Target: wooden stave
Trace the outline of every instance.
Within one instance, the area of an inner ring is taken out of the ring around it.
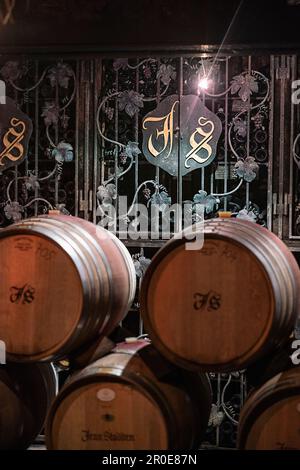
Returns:
[[[10,419],[5,426],[5,433],[11,431],[10,437],[4,442],[0,440],[0,449],[7,450],[25,449],[31,444],[42,429],[43,428],[48,410],[58,391],[58,382],[56,373],[54,367],[51,363],[21,364],[13,363],[9,363],[0,367],[0,381],[9,387],[11,394],[9,399],[13,398],[15,402],[13,405],[19,407],[18,422],[13,422]]]
[[[286,312],[290,312],[291,308],[295,308],[296,303],[294,298],[293,300],[293,304],[289,306],[290,295],[281,288],[282,284],[286,284],[287,280],[294,280],[297,274],[299,279],[299,270],[295,271],[290,271],[290,275],[286,269],[282,270],[283,266],[282,263],[278,263],[277,259],[271,249],[270,245],[271,237],[262,236],[271,233],[267,231],[265,233],[264,230],[260,233],[256,231],[251,232],[253,223],[249,222],[246,222],[246,226],[237,221],[233,221],[236,226],[240,225],[240,229],[247,228],[247,231],[243,230],[245,237],[244,242],[246,247],[251,238],[253,242],[252,246],[256,247],[255,243],[256,239],[255,235],[259,234],[261,246],[260,254],[264,255],[264,250],[268,250],[268,256],[265,256],[264,263],[264,267],[267,272],[269,278],[272,279],[275,287],[272,292],[276,293],[280,292],[280,295],[276,302],[277,307],[275,311],[276,317],[279,322],[282,320],[289,319],[290,315],[278,316],[278,313]],[[272,244],[273,248],[277,249],[277,254],[281,256],[283,264],[286,262],[286,258],[282,256],[283,248],[287,250],[283,242],[281,245],[281,249],[278,251],[278,240],[274,239],[275,243]],[[284,268],[289,268],[293,265],[288,265]],[[296,285],[294,285],[293,294],[296,289]],[[290,291],[287,285],[286,287],[286,291]],[[272,269],[276,265],[276,270]],[[272,263],[270,263],[270,259],[272,259]],[[252,233],[254,238],[251,237]]]
[[[296,295],[297,287],[300,283],[300,273],[296,262],[286,246],[273,234],[266,229],[250,222],[227,219],[211,219],[205,222],[204,233],[210,235],[210,238],[225,239],[229,241],[233,238],[237,243],[242,242],[235,234],[235,230],[230,231],[230,227],[240,228],[246,236],[242,241],[243,247],[256,246],[257,239],[253,234],[258,236],[261,246],[259,250],[262,257],[259,261],[268,276],[273,282],[273,292],[277,297],[274,312],[275,321],[273,322],[264,346],[254,353],[248,360],[241,362],[202,364],[186,360],[162,343],[151,321],[147,306],[147,292],[151,281],[151,277],[156,268],[166,255],[187,241],[186,238],[181,239],[181,234],[177,234],[162,247],[155,255],[143,279],[140,297],[141,311],[145,326],[158,350],[174,363],[191,370],[227,372],[226,371],[240,370],[249,365],[272,350],[284,344],[289,333],[293,328],[298,308],[300,308],[300,297]],[[197,229],[197,224],[185,230],[181,233],[189,235]],[[274,246],[280,255],[282,264],[279,265],[273,252]],[[284,273],[288,275],[288,281],[291,281],[293,295],[291,297]],[[290,297],[294,298],[291,306],[289,303]],[[289,315],[283,314],[288,307]],[[265,255],[264,249],[267,249],[268,255]],[[271,258],[275,264],[269,263]],[[274,265],[279,269],[273,270]],[[283,282],[285,289],[281,288]],[[221,233],[216,231],[221,229]]]
[[[267,348],[263,355],[283,346],[287,339],[295,324],[295,320],[300,307],[300,296],[296,295],[298,286],[300,285],[300,272],[296,261],[284,243],[271,232],[264,228],[247,221],[243,223],[239,221],[235,220],[235,225],[240,225],[242,229],[246,226],[252,231],[254,235],[259,233],[260,237],[266,242],[263,245],[265,250],[268,250],[268,255],[266,259],[267,263],[266,270],[269,264],[268,274],[271,276],[272,272],[278,276],[277,285],[274,284],[273,293],[280,293],[280,301],[286,300],[281,307],[279,301],[276,303],[277,307],[275,311],[276,322],[270,332],[270,347]],[[260,233],[252,229],[259,227]],[[276,255],[282,259],[277,259]],[[282,286],[286,286],[284,290]],[[249,231],[246,235],[249,236]]]
[[[282,283],[279,281],[282,281],[279,270],[277,269],[273,271],[272,267],[273,265],[269,263],[269,259],[272,255],[271,251],[266,258],[264,255],[264,249],[268,250],[268,245],[264,244],[262,246],[262,240],[260,240],[261,245],[260,248],[261,248],[256,255],[259,253],[263,258],[259,260],[262,261],[264,268],[268,275],[269,279],[272,279],[271,285],[276,287],[272,289],[276,297],[275,302],[276,307],[274,313],[277,321],[273,323],[270,333],[271,334],[273,329],[274,338],[277,338],[277,329],[276,327],[280,321],[282,317],[278,313],[282,311],[286,311],[286,302],[288,298],[285,292],[281,288]],[[243,239],[243,246],[250,250],[252,253],[251,247],[256,247],[256,243],[257,239],[251,237],[251,233],[247,232],[245,234],[245,239]],[[276,258],[273,258],[274,265],[276,262]],[[239,231],[239,236],[238,238],[239,240],[241,235]],[[232,235],[231,232],[228,234]]]
[[[45,361],[61,358],[81,347],[84,343],[89,341],[99,334],[99,328],[102,335],[110,332],[120,319],[124,317],[133,299],[135,288],[135,281],[134,266],[129,254],[124,246],[122,252],[117,245],[118,252],[126,265],[128,280],[128,297],[121,314],[116,319],[106,313],[105,322],[99,314],[99,303],[95,302],[95,291],[90,290],[97,280],[98,297],[101,301],[101,293],[104,284],[108,287],[112,281],[110,274],[110,266],[100,245],[95,241],[87,230],[94,225],[74,217],[59,215],[55,216],[51,215],[31,218],[2,230],[0,237],[19,234],[36,235],[49,239],[66,253],[75,265],[77,271],[80,276],[83,295],[83,307],[81,317],[76,326],[76,332],[66,341],[58,351],[51,351],[47,354],[43,353],[28,357],[23,355],[7,354],[8,359],[12,361],[25,362],[40,360]],[[99,270],[100,263],[105,267],[97,278],[89,274],[91,263],[95,270]],[[112,302],[112,295],[106,294],[108,302],[101,309],[105,312],[109,307],[109,302]],[[73,230],[65,231],[66,224],[71,227],[76,234],[75,238],[71,234]],[[85,239],[93,242],[90,246]],[[106,233],[112,238],[110,233],[102,229]],[[88,250],[83,250],[81,246],[85,246]],[[98,253],[97,263],[94,259]],[[102,282],[106,275],[106,283]],[[81,225],[78,233],[78,225]],[[88,256],[90,262],[86,262]],[[93,250],[88,251],[92,246]]]
[[[266,270],[268,269],[268,274],[271,279],[272,275],[272,270],[273,264],[277,266],[277,259],[273,257],[273,253],[270,246],[270,240],[273,244],[273,247],[277,248],[277,253],[281,255],[283,262],[287,262],[286,258],[288,254],[291,263],[286,265],[286,269],[290,270],[290,274],[289,279],[295,280],[296,276],[299,279],[297,284],[294,283],[294,292],[296,291],[297,285],[299,285],[300,280],[299,275],[299,269],[293,257],[288,250],[284,244],[273,234],[262,227],[255,225],[251,222],[244,221],[242,222],[236,219],[234,220],[235,228],[238,226],[243,229],[247,228],[246,236],[245,241],[248,242],[249,240],[249,234],[251,237],[251,232],[257,235],[263,236],[264,240],[267,240],[267,244],[264,243],[264,249],[268,249],[269,253],[268,257],[273,259],[273,262],[270,267],[268,262],[265,266]],[[286,277],[281,275],[277,282],[279,289],[282,283],[286,281]],[[222,229],[231,222],[229,220],[225,220],[221,225]],[[295,305],[293,306],[296,310],[300,306],[299,301],[300,299],[298,299],[298,304],[296,304],[295,298],[294,301]],[[208,221],[208,226],[213,223],[218,224],[217,220]],[[279,242],[281,243],[281,247],[278,251],[278,247]],[[279,265],[277,270],[281,271],[281,265]],[[282,305],[282,309],[286,309],[286,305]],[[285,297],[289,300],[290,294]],[[285,257],[283,257],[283,250],[285,253]],[[297,269],[289,269],[293,267]],[[229,233],[232,235],[232,232]],[[275,294],[277,290],[276,288]]]
[[[255,235],[259,235],[262,243],[262,237],[267,242],[263,244],[264,248],[268,250],[268,255],[266,258],[267,263],[264,266],[267,271],[270,278],[274,274],[279,276],[277,281],[274,285],[273,292],[280,292],[280,300],[284,299],[288,302],[291,297],[286,281],[289,280],[295,281],[297,276],[299,286],[300,282],[299,275],[299,270],[294,259],[284,244],[271,233],[262,227],[257,226],[250,222],[245,221],[241,222],[236,220],[234,221],[235,227],[240,226],[242,229],[247,228],[246,235],[246,240],[250,239],[251,232]],[[278,332],[280,334],[280,328],[283,327],[282,331],[286,330],[290,331],[294,325],[294,321],[299,304],[294,295],[293,302],[289,307],[283,302],[283,306],[280,306],[280,302],[277,302],[277,308],[275,311],[277,322],[273,324],[273,330],[275,333],[273,334],[274,346],[279,347],[284,343],[287,337],[286,334],[281,337],[279,342]],[[284,263],[287,270],[283,272],[283,265],[278,263],[276,257],[274,257],[270,242],[272,242],[273,249],[277,248],[277,254],[280,254],[282,263]],[[295,294],[297,285],[294,281],[292,294]],[[282,284],[285,284],[286,292],[281,289]],[[270,347],[265,350],[264,354],[272,349],[271,344]],[[275,265],[277,268],[275,273],[271,273]],[[224,226],[228,225],[228,221],[224,221],[223,227]],[[288,309],[289,315],[282,314],[283,312],[287,312]],[[287,263],[287,255],[288,255],[290,263]],[[273,259],[272,263],[268,263],[270,259]],[[290,271],[288,276],[286,271]],[[279,250],[279,242],[281,246]],[[286,256],[282,256],[284,252]]]
[[[261,246],[257,247],[257,238],[252,235],[251,231],[245,230],[241,232],[236,230],[234,233],[224,224],[224,226],[220,226],[221,230],[217,235],[216,238],[220,238],[225,237],[226,240],[233,240],[238,243],[240,243],[243,248],[245,248],[256,258],[260,257],[259,259],[260,263],[264,269],[269,279],[271,279],[271,285],[280,286],[280,278],[279,274],[277,270],[272,270],[267,256],[265,256],[265,249],[269,252],[268,256],[272,256],[268,249],[268,245],[264,244],[260,238],[260,245]],[[278,289],[273,289],[275,296],[274,302],[276,306],[275,313],[279,310],[285,309],[286,305],[285,306],[286,296],[282,300],[282,295],[278,296]],[[213,237],[214,231],[208,233]],[[253,228],[251,227],[242,227],[243,228]],[[208,224],[208,229],[210,228],[210,224]]]
[[[287,288],[288,292],[295,293],[300,283],[300,272],[296,261],[291,253],[284,243],[280,239],[267,229],[256,224],[253,226],[253,222],[243,221],[243,223],[237,219],[233,222],[242,229],[247,226],[252,232],[260,235],[260,238],[265,240],[264,246],[269,249],[269,255],[278,266],[278,268],[281,272],[281,282],[292,281],[292,289]],[[300,306],[300,298],[293,297],[293,308],[299,310]],[[277,262],[277,258],[275,257],[272,249],[271,248],[271,243],[273,248],[281,258],[281,263]],[[290,295],[287,295],[287,300],[290,300]],[[224,225],[226,226],[226,220]]]
[[[174,416],[175,407],[172,407],[170,397],[164,388],[164,377],[161,382],[152,382],[153,375],[147,377],[147,373],[143,373],[139,364],[132,362],[142,360],[136,357],[127,362],[128,353],[113,352],[89,365],[89,366],[73,375],[60,392],[53,404],[48,414],[46,424],[46,447],[51,450],[58,449],[53,446],[52,433],[52,426],[57,410],[64,399],[83,386],[96,383],[103,384],[114,381],[125,384],[129,384],[156,402],[164,416],[169,434],[169,442],[168,449],[197,449],[204,435],[210,414],[212,395],[209,379],[203,375],[191,373],[185,370],[180,370],[182,381],[178,385],[189,395],[190,405],[190,411],[193,417],[193,422],[187,430],[186,442],[180,441],[184,430],[178,420],[184,414],[180,409],[176,420]],[[151,351],[162,366],[163,374],[173,373],[175,367],[169,363],[151,346],[147,346],[148,351]],[[203,402],[199,401],[199,389],[203,394]],[[159,372],[157,378],[159,379]]]
[[[259,416],[270,407],[284,399],[294,397],[300,395],[300,367],[292,368],[278,374],[270,379],[260,387],[251,392],[244,406],[241,411],[238,428],[238,448],[241,450],[251,450],[247,446],[247,440],[249,432]]]

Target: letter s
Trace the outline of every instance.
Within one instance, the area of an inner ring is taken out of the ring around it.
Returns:
[[[298,105],[300,102],[300,80],[296,80],[292,82],[292,89],[295,90],[297,90],[292,93],[292,102],[294,105]]]
[[[290,357],[293,364],[295,365],[299,365],[300,363],[300,340],[294,340],[291,347],[293,348],[291,349],[296,349],[296,351],[294,351]]]

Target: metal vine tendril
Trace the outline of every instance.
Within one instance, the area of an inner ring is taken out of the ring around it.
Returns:
[[[42,74],[35,84],[30,87],[26,88],[22,88],[17,85],[12,79],[8,79],[9,84],[17,91],[24,93],[24,96],[27,96],[29,92],[33,91],[39,87],[45,78],[48,72],[53,66],[49,66],[44,69]],[[48,180],[53,177],[58,181],[61,177],[63,169],[63,162],[56,161],[53,170],[50,171],[49,174],[41,178],[40,179],[37,175],[34,181],[39,182]],[[66,103],[62,106],[58,107],[58,112],[59,114],[63,112],[70,106],[74,99],[76,94],[76,77],[73,69],[70,66],[69,70],[70,74],[69,76],[73,81],[73,89],[70,97]],[[11,187],[14,182],[22,180],[26,181],[30,178],[30,175],[26,175],[28,176],[16,177],[9,182],[6,189],[6,193],[7,199],[3,205],[13,202],[10,193]],[[51,203],[44,198],[39,197],[35,197],[25,204],[22,208],[23,209],[30,207],[33,203],[39,201],[45,203],[50,209],[54,209]],[[50,125],[46,125],[46,135],[48,140],[51,147],[56,148],[57,146],[52,139],[49,133]],[[32,172],[31,176],[35,176]]]
[[[299,170],[300,168],[300,156],[297,154],[296,149],[300,136],[300,132],[296,137],[294,141],[292,150],[293,156],[293,158],[298,168]]]
[[[74,72],[71,68],[71,72],[72,74],[71,76],[73,80],[74,85],[72,93],[69,99],[66,104],[61,107],[58,108],[58,114],[59,114],[67,109],[73,101],[75,97],[76,93],[76,77]],[[52,139],[49,133],[50,125],[46,126],[46,135],[50,144],[53,148],[56,148],[57,146]]]
[[[5,5],[7,10],[5,14],[3,15],[1,12],[1,23],[3,26],[7,25],[11,18],[12,18],[12,14],[15,7],[16,1],[17,0],[6,0]]]
[[[102,110],[104,105],[111,99],[119,97],[123,92],[112,92],[103,98],[99,105],[97,109],[96,116],[96,125],[99,136],[105,141],[110,143],[114,145],[118,148],[122,150],[126,150],[126,145],[118,141],[109,138],[103,134],[100,123],[100,114]],[[103,186],[105,186],[113,180],[118,179],[126,174],[132,168],[134,161],[134,157],[127,155],[130,159],[130,163],[126,169],[120,173],[114,175],[103,182]],[[149,58],[144,60],[133,66],[127,63],[126,66],[131,69],[136,69],[142,65],[147,62],[157,62],[156,59]],[[144,182],[137,189],[134,196],[133,201],[129,210],[126,215],[120,218],[126,218],[130,213],[137,198],[138,194],[140,190],[147,182]],[[144,97],[141,99],[145,102],[157,101],[157,97],[150,97],[146,98]],[[169,83],[161,93],[160,96],[165,95],[169,87]],[[104,216],[104,212],[99,204],[98,207]],[[149,183],[158,184],[150,180]]]
[[[253,111],[255,109],[261,108],[265,103],[267,100],[269,96],[270,90],[269,80],[261,73],[257,71],[253,71],[251,72],[255,77],[255,73],[256,74],[262,78],[265,82],[267,86],[267,90],[266,94],[262,100],[261,102],[256,105],[252,106],[250,104],[249,110],[243,110],[240,112],[235,116],[230,124],[228,134],[228,142],[231,150],[234,155],[237,159],[243,159],[237,153],[234,148],[232,143],[231,132],[232,134],[232,129],[236,120],[242,115],[245,113]],[[248,72],[244,72],[244,74],[246,73]]]
[[[44,70],[44,71],[41,76],[36,83],[32,86],[28,88],[23,88],[19,87],[15,84],[13,80],[10,79],[8,80],[10,85],[16,90],[25,93],[27,93],[34,90],[39,87],[39,86],[42,82],[43,81],[50,66]]]
[[[224,412],[227,417],[231,421],[236,425],[238,424],[238,421],[233,418],[228,411],[228,407],[225,403],[224,399],[226,390],[230,383],[232,379],[232,375],[230,373],[227,381],[223,388],[221,396],[221,406]]]
[[[54,169],[46,176],[41,178],[36,178],[37,183],[38,182],[45,181],[56,175],[56,179],[59,180],[61,176],[63,167],[63,162],[56,162]],[[8,202],[11,203],[12,201],[10,194],[10,190],[12,185],[15,181],[25,180],[25,181],[29,179],[29,176],[21,176],[23,177],[18,177],[10,181],[6,189],[7,200],[6,203]],[[51,204],[46,200],[43,198],[33,198],[35,199],[31,201],[24,206],[22,207],[24,208],[28,207],[34,201],[38,200],[46,202],[52,208]]]
[[[233,127],[237,119],[245,113],[262,107],[269,97],[270,87],[268,79],[260,72],[254,70],[250,72],[252,76],[261,78],[267,84],[267,90],[265,95],[261,102],[256,105],[250,105],[249,110],[243,110],[235,116],[229,126],[228,137],[229,146],[233,154],[237,159],[241,158],[235,150],[232,143],[232,138],[231,136]],[[105,103],[110,99],[118,97],[123,92],[114,92],[104,97],[99,105],[97,111],[97,129],[100,136],[103,140],[113,144],[122,149],[126,149],[126,146],[120,142],[110,139],[103,134],[100,124],[100,113]],[[116,178],[118,179],[130,170],[134,161],[132,156],[130,163],[126,169],[122,172],[109,178],[108,180],[103,183],[104,186]],[[243,183],[243,178],[241,178],[236,188],[230,191],[222,193],[211,193],[212,196],[221,197],[229,196],[237,191]],[[233,83],[226,90],[218,94],[209,93],[207,90],[203,90],[204,94],[210,97],[215,98],[223,96],[230,92],[233,86]],[[220,62],[226,60],[226,58],[215,58],[215,59],[207,75],[206,73],[203,59],[201,59],[201,65],[204,70],[205,76],[209,76],[211,73],[216,60]],[[145,60],[135,66],[131,66],[127,62],[126,66],[129,68],[137,68],[148,60]],[[158,99],[156,98],[146,98],[142,97],[143,101],[150,101]],[[134,197],[134,202],[140,189],[140,188],[139,186]],[[168,84],[161,95],[165,94],[169,86]],[[240,74],[245,75],[249,74],[249,71],[245,71]],[[148,59],[154,61],[156,59]]]
[[[130,214],[134,207],[138,194],[142,188],[147,186],[147,184],[152,184],[156,190],[158,188],[161,186],[157,181],[152,180],[148,180],[143,182],[138,186],[138,187],[134,195],[134,197],[130,207],[126,214],[123,215],[118,217],[117,220],[119,220],[126,219]],[[109,218],[109,219],[113,220],[113,217],[110,216],[104,212],[98,200],[98,208],[102,214]]]

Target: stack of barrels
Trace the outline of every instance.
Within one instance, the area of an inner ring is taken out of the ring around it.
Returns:
[[[126,314],[135,295],[136,277],[133,262],[125,246],[110,232],[81,219],[55,214],[29,219],[2,230],[0,234],[0,254],[2,262],[2,281],[0,289],[0,338],[6,343],[8,365],[2,365],[0,380],[0,402],[4,404],[1,419],[0,444],[2,448],[26,448],[44,425],[46,412],[48,416],[45,427],[47,448],[52,449],[145,449],[194,448],[200,444],[209,419],[211,394],[208,380],[205,374],[193,374],[171,364],[160,355],[148,341],[137,341],[119,346],[110,354],[88,365],[71,376],[54,401],[54,393],[50,393],[49,372],[52,363],[69,357],[75,358],[74,363],[80,363],[77,357],[87,359],[90,346],[101,345]],[[5,432],[10,422],[10,434]]]
[[[47,411],[55,396],[57,383],[55,371],[51,363],[65,357],[94,340],[109,334],[125,315],[133,298],[135,287],[135,274],[131,257],[121,242],[113,235],[104,229],[74,217],[54,214],[25,220],[0,231],[1,282],[0,289],[0,338],[5,344],[8,364],[0,366],[0,448],[26,448],[43,428]]]
[[[135,293],[135,274],[132,259],[124,246],[111,232],[78,218],[53,214],[23,221],[0,231],[0,248],[2,280],[0,287],[0,339],[5,341],[9,366],[1,366],[0,385],[0,401],[11,403],[4,419],[13,423],[8,436],[0,428],[0,446],[27,446],[34,437],[32,422],[36,419],[36,430],[44,425],[45,413],[49,409],[45,427],[47,448],[52,449],[193,449],[200,445],[208,423],[211,405],[211,392],[207,372],[231,372],[245,369],[274,354],[284,346],[294,327],[299,309],[300,272],[296,261],[283,242],[267,230],[253,223],[234,219],[215,219],[205,222],[203,246],[199,247],[201,227],[197,226],[178,234],[161,248],[153,259],[142,281],[140,297],[141,312],[150,340],[126,341],[116,346],[107,354],[72,374],[53,402],[53,394],[44,395],[42,410],[31,411],[27,391],[18,382],[28,373],[34,382],[43,379],[43,387],[49,392],[49,363],[80,353],[94,342],[100,345],[126,315]],[[272,379],[251,394],[242,412],[239,429],[239,446],[246,449],[275,448],[299,448],[296,437],[299,427],[300,410],[297,398],[300,392],[300,371],[292,368]],[[191,242],[191,235],[198,235],[198,244]],[[32,402],[40,401],[33,395]],[[43,368],[47,367],[47,379]]]
[[[254,223],[235,219],[213,219],[204,224],[204,245],[199,249],[201,238],[200,228],[195,227],[175,236],[155,256],[144,277],[141,295],[141,309],[145,326],[158,350],[171,361],[191,371],[208,371],[231,372],[253,367],[268,358],[277,357],[280,350],[284,348],[294,328],[300,309],[299,301],[300,273],[295,259],[283,242],[266,229]],[[292,368],[292,361],[287,369],[251,393],[241,414],[238,433],[239,448],[246,449],[300,448],[299,430],[300,426],[300,368]],[[193,231],[198,241],[190,241]]]

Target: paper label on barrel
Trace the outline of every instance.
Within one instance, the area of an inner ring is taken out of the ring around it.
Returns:
[[[100,401],[109,402],[115,399],[116,394],[112,389],[106,388],[102,388],[104,389],[100,389],[97,393],[97,397]]]

